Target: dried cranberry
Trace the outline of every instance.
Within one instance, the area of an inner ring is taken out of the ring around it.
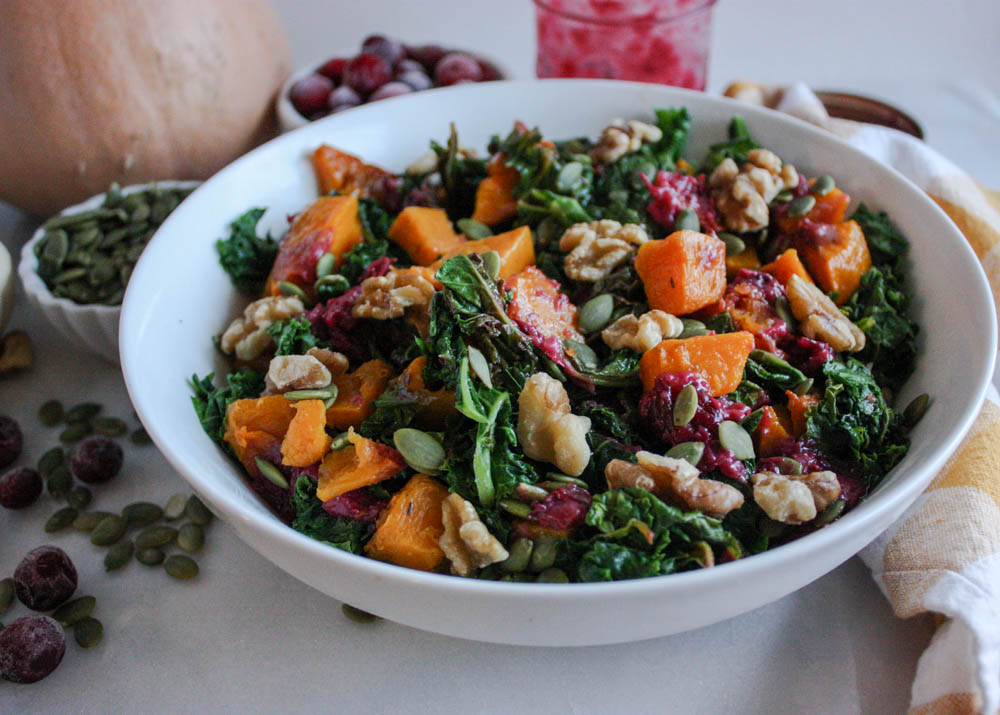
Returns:
[[[408,57],[421,63],[427,72],[432,72],[437,64],[446,54],[445,50],[439,45],[423,45],[414,47],[407,47],[406,52]]]
[[[311,74],[294,83],[289,91],[289,99],[297,111],[304,116],[311,117],[326,110],[328,105],[328,99],[334,87],[333,83],[329,78],[319,74]]]
[[[77,588],[77,572],[73,563],[64,551],[55,546],[45,545],[32,550],[23,558],[14,571],[13,577],[16,595],[21,602],[30,609],[38,611],[47,611],[57,607],[68,599]]]
[[[411,93],[413,89],[410,85],[400,81],[390,81],[375,90],[369,97],[369,101],[376,101],[386,99]]]
[[[107,437],[94,436],[86,439],[77,444],[71,454],[71,469],[74,476],[81,481],[88,483],[104,483],[115,477],[122,467],[123,459],[123,452],[121,446]]]
[[[328,99],[329,108],[334,112],[340,111],[360,105],[363,102],[361,96],[347,85],[342,85],[331,92]]]
[[[388,501],[378,499],[365,489],[357,489],[338,496],[323,503],[323,507],[326,512],[333,516],[354,520],[373,525],[383,509],[388,505]]]
[[[20,468],[9,471],[0,477],[0,505],[8,509],[18,509],[26,507],[35,502],[43,490],[43,482],[41,476],[36,470],[29,468]]]
[[[372,53],[362,53],[349,61],[344,70],[343,83],[363,95],[367,95],[391,79],[392,73],[390,64],[380,56]]]
[[[446,55],[437,63],[434,69],[434,78],[437,85],[448,86],[464,81],[477,82],[483,80],[483,72],[479,62],[468,54],[454,52]]]
[[[328,78],[335,83],[340,81],[342,77],[344,69],[349,60],[346,58],[339,57],[330,59],[318,68],[315,72]]]
[[[13,463],[21,454],[23,447],[23,435],[18,423],[11,417],[0,415],[0,468],[3,468]]]
[[[659,171],[653,183],[644,174],[642,178],[652,196],[647,210],[656,222],[669,230],[673,230],[678,211],[686,209],[694,210],[698,216],[702,231],[706,233],[717,233],[721,229],[714,201],[709,193],[705,175],[693,176],[678,172]]]
[[[420,91],[428,89],[432,87],[433,83],[429,76],[422,70],[410,70],[397,75],[398,82],[404,83],[415,91]]]
[[[66,644],[64,630],[53,618],[42,615],[20,617],[0,632],[0,677],[15,683],[27,684],[39,681],[54,671],[61,661],[65,653]]]
[[[544,500],[533,502],[529,519],[541,526],[546,528],[563,530],[570,529],[583,524],[587,513],[592,503],[592,495],[587,491],[573,484],[551,491]]]
[[[394,65],[404,57],[405,53],[404,47],[398,42],[380,35],[371,35],[364,40],[361,47],[361,53],[371,53],[377,55],[382,58],[390,65]]]

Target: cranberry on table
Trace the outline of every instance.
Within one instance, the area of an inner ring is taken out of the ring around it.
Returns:
[[[65,653],[66,644],[64,630],[53,618],[42,615],[20,617],[0,632],[0,677],[14,683],[28,684],[39,681],[54,671],[61,661]]]
[[[381,86],[370,95],[369,101],[375,101],[389,98],[406,94],[413,92],[413,88],[409,85],[400,81],[391,81]]]
[[[77,444],[71,454],[70,463],[72,473],[78,479],[86,483],[101,483],[109,481],[120,471],[123,461],[123,449],[114,441],[106,437],[97,436],[86,439]]]
[[[296,110],[307,117],[326,111],[329,96],[333,90],[334,84],[328,77],[318,74],[311,74],[295,82],[289,90],[289,98]]]
[[[439,61],[445,56],[446,52],[441,46],[432,44],[406,48],[408,57],[421,63],[428,72],[431,72]]]
[[[334,90],[329,97],[328,104],[331,111],[336,112],[359,105],[362,101],[361,96],[347,85],[342,85]]]
[[[21,454],[23,447],[23,436],[18,423],[12,418],[4,415],[0,415],[0,468],[6,467],[15,461]]]
[[[35,502],[43,490],[43,481],[40,475],[36,470],[29,468],[20,468],[11,470],[0,476],[0,506],[9,509],[20,509],[28,506]]]
[[[391,65],[395,65],[399,61],[404,58],[405,52],[404,47],[398,42],[380,35],[373,35],[366,38],[363,42],[361,48],[361,53],[371,53],[380,56]]]
[[[341,58],[333,58],[327,61],[316,70],[317,74],[324,76],[328,78],[335,83],[342,79],[343,72],[348,62],[348,58]]]
[[[406,71],[397,75],[396,80],[407,85],[415,91],[420,91],[428,89],[432,87],[433,83],[429,76],[422,70],[416,71]]]
[[[468,54],[455,52],[446,55],[438,62],[434,69],[434,79],[440,85],[449,86],[463,81],[479,82],[483,77],[483,72],[479,62]]]
[[[360,54],[348,62],[344,70],[343,83],[363,95],[367,95],[391,79],[392,73],[390,64],[380,56],[373,53],[364,52]]]
[[[47,611],[57,607],[70,598],[77,586],[77,572],[73,563],[66,553],[57,547],[46,545],[34,549],[27,554],[18,565],[13,576],[16,596],[25,606],[35,611]]]

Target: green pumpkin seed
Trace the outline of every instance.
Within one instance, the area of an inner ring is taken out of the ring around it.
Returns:
[[[803,474],[803,467],[799,461],[789,457],[782,457],[780,462],[779,469],[780,473],[784,475],[799,475]]]
[[[52,265],[58,270],[65,260],[69,251],[69,239],[67,233],[62,230],[55,229],[47,232],[43,241],[39,255],[40,260]]]
[[[142,527],[153,523],[160,519],[163,515],[163,510],[159,505],[148,502],[136,502],[126,506],[122,511],[121,515],[126,521],[129,527]]]
[[[820,512],[814,520],[813,523],[818,526],[824,525],[831,522],[841,515],[846,504],[845,500],[841,498],[832,502]]]
[[[110,515],[101,520],[94,528],[90,536],[91,543],[97,546],[109,546],[119,541],[125,534],[127,527],[125,519],[118,515]]]
[[[106,572],[117,570],[121,568],[128,563],[132,556],[134,551],[134,545],[131,540],[125,539],[111,546],[105,554],[104,563],[104,568]]]
[[[92,596],[83,596],[64,603],[50,615],[63,626],[66,627],[71,626],[88,617],[93,611],[96,604],[96,598]]]
[[[110,417],[104,417],[100,418],[96,418],[93,422],[94,431],[98,434],[110,437],[118,437],[124,435],[128,430],[125,422],[118,418]]]
[[[350,283],[347,278],[340,274],[335,273],[324,276],[318,279],[314,285],[314,289],[319,297],[325,300],[342,295],[345,292],[351,287]]]
[[[594,350],[584,343],[566,338],[563,342],[564,350],[582,371],[591,371],[596,369],[599,365],[599,358]]]
[[[39,409],[39,419],[45,426],[52,427],[63,421],[64,409],[62,403],[57,400],[49,400],[42,405]]]
[[[61,465],[52,470],[47,479],[47,488],[53,498],[60,499],[66,496],[73,486],[73,479],[68,469],[65,466]]]
[[[493,386],[488,363],[483,353],[473,346],[468,346],[469,366],[475,374],[488,389],[492,389]]]
[[[158,548],[153,547],[149,548],[137,550],[135,555],[137,561],[146,566],[157,566],[163,563],[166,557],[164,551]]]
[[[334,383],[325,388],[296,390],[284,393],[284,397],[290,401],[317,400],[331,400],[335,401],[338,394],[338,387]]]
[[[572,484],[588,490],[589,488],[588,484],[583,480],[560,473],[556,472],[550,472],[545,475],[547,480],[558,482],[564,486],[567,484]]]
[[[754,433],[762,421],[764,416],[764,408],[760,408],[753,411],[746,417],[740,421],[740,424],[744,430],[751,434]]]
[[[46,533],[54,533],[62,530],[70,526],[79,514],[78,509],[71,507],[65,507],[53,513],[43,526]]]
[[[584,168],[582,163],[575,161],[571,161],[564,165],[557,176],[556,183],[557,189],[561,192],[571,193],[582,177]]]
[[[565,572],[561,569],[552,567],[544,570],[537,576],[536,581],[538,583],[569,583],[569,579]]]
[[[521,502],[507,499],[498,501],[499,506],[516,517],[521,518],[525,518],[530,515],[531,511],[530,507],[528,505]]]
[[[92,532],[101,521],[107,517],[113,516],[111,513],[102,511],[95,511],[91,512],[82,512],[73,521],[72,526],[75,530],[88,532]]]
[[[273,464],[259,457],[255,457],[255,462],[259,472],[264,477],[271,483],[280,488],[285,489],[289,489],[289,483],[281,471]]]
[[[610,294],[602,294],[592,298],[582,305],[578,314],[579,329],[585,336],[603,329],[610,322],[615,308],[614,297]]]
[[[8,577],[0,580],[0,613],[6,612],[12,603],[15,593],[15,589],[13,579]]]
[[[431,475],[438,474],[446,458],[446,454],[441,442],[426,432],[412,428],[397,429],[393,434],[393,443],[409,466],[419,472]]]
[[[788,216],[793,217],[801,217],[807,215],[815,205],[817,200],[811,194],[807,194],[792,201],[788,204]]]
[[[775,311],[780,319],[787,324],[792,329],[797,323],[788,301],[784,296],[778,296],[775,302]]]
[[[177,535],[177,545],[185,551],[193,553],[198,551],[203,547],[205,536],[204,528],[198,525],[189,523],[181,527]]]
[[[774,202],[788,202],[792,200],[794,196],[793,192],[789,190],[785,190],[778,193],[774,198]]]
[[[164,546],[174,541],[177,535],[178,531],[172,527],[164,525],[152,525],[147,527],[138,533],[135,538],[135,545],[139,550]]]
[[[562,232],[562,224],[552,216],[546,216],[538,225],[536,229],[536,233],[539,245],[546,246],[558,239]]]
[[[903,421],[906,426],[912,429],[924,416],[929,406],[929,396],[926,392],[915,397],[903,410]]]
[[[736,458],[741,460],[754,458],[755,454],[752,440],[749,433],[738,423],[726,419],[718,425],[718,437],[722,447],[733,453]]]
[[[86,649],[92,648],[98,645],[103,638],[103,624],[98,620],[91,617],[87,617],[76,623],[73,628],[74,638],[79,646]]]
[[[734,234],[726,232],[718,233],[718,237],[725,245],[727,256],[734,256],[743,252],[746,248],[745,242],[738,236]]]
[[[330,449],[332,451],[337,451],[350,445],[349,432],[344,432],[337,435],[332,439]]]
[[[282,295],[288,297],[296,297],[305,303],[308,299],[306,293],[297,285],[289,281],[277,281],[277,288]]]
[[[170,555],[164,562],[164,567],[167,573],[175,579],[184,580],[193,579],[198,575],[199,571],[197,564],[194,560],[186,556],[180,555]]]
[[[64,465],[65,459],[65,453],[61,447],[53,447],[42,455],[38,462],[37,467],[38,472],[43,476],[48,476],[54,470],[59,467]]]
[[[535,572],[540,572],[553,566],[557,555],[557,548],[555,539],[551,537],[538,537],[534,542],[532,551],[528,566],[528,570]]]
[[[459,231],[470,239],[476,240],[491,237],[493,233],[489,226],[481,222],[468,218],[462,218],[457,221],[456,225]]]
[[[481,255],[483,269],[487,275],[493,280],[497,280],[502,266],[502,262],[498,252],[494,251],[487,251]]]
[[[131,433],[129,437],[131,442],[137,445],[148,445],[152,443],[152,441],[145,429],[140,427]]]
[[[551,481],[545,480],[537,483],[537,487],[541,488],[542,490],[553,491],[557,489],[563,488],[568,485],[566,483],[559,481]]]
[[[499,563],[499,568],[503,571],[510,573],[514,573],[524,571],[528,566],[533,548],[533,543],[530,539],[524,538],[516,538],[510,545],[508,552],[508,558]]]
[[[377,621],[378,617],[370,613],[345,603],[341,605],[342,614],[348,619],[356,623],[363,624],[367,624]]]
[[[683,339],[696,336],[708,335],[709,331],[703,322],[693,319],[684,318],[681,319],[683,327],[682,331],[678,337],[678,339]]]
[[[171,496],[168,500],[164,508],[163,518],[167,520],[174,520],[183,515],[187,501],[187,494],[179,493]]]
[[[683,209],[677,213],[675,218],[674,227],[675,231],[685,230],[700,231],[701,226],[699,217],[695,211],[691,209]]]
[[[666,452],[665,456],[676,459],[683,459],[696,468],[704,453],[705,444],[697,441],[690,441],[676,444],[671,449]]]
[[[689,424],[697,412],[699,403],[697,391],[694,385],[688,384],[683,387],[678,394],[673,407],[673,422],[674,426],[683,426]]]
[[[103,405],[97,403],[85,402],[76,405],[65,412],[64,420],[68,423],[76,422],[93,419],[101,410]]]
[[[835,188],[835,180],[829,175],[822,175],[816,179],[810,188],[811,193],[817,196],[824,196]]]
[[[74,487],[67,493],[66,497],[68,505],[78,510],[85,509],[92,502],[92,492],[86,487],[79,485]]]
[[[196,495],[191,495],[187,502],[185,509],[185,513],[188,519],[193,523],[203,526],[209,524],[214,517],[212,513]]]
[[[91,434],[93,430],[92,425],[86,421],[71,422],[60,434],[58,439],[65,443],[71,443],[76,442]]]
[[[317,262],[315,270],[317,278],[322,278],[332,273],[333,269],[334,269],[337,257],[333,254],[328,252],[322,255]]]
[[[809,377],[796,384],[792,389],[793,392],[798,395],[805,395],[811,390],[814,384],[814,378]]]
[[[795,378],[800,382],[807,377],[799,370],[786,361],[774,354],[760,349],[753,349],[750,354],[750,358],[759,363],[774,370],[788,375]]]

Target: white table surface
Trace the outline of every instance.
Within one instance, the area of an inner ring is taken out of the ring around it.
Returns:
[[[108,576],[100,565],[103,552],[76,531],[46,536],[41,525],[56,507],[47,495],[23,512],[0,511],[0,574],[9,574],[25,551],[43,543],[56,543],[73,557],[80,573],[79,593],[97,596],[96,616],[105,623],[105,642],[88,652],[70,642],[62,666],[39,685],[21,686],[0,682],[0,712],[618,712],[788,713],[797,712],[899,712],[905,710],[916,662],[933,631],[930,616],[898,621],[857,558],[796,593],[738,618],[684,634],[627,645],[554,649],[499,646],[437,636],[385,621],[363,627],[342,618],[339,603],[292,579],[244,545],[224,523],[214,523],[199,561],[203,572],[195,582],[181,583],[136,563]],[[844,0],[821,18],[808,2],[724,0],[717,6],[709,89],[717,92],[735,77],[782,84],[799,78],[820,88],[851,90],[880,97],[906,109],[922,123],[929,142],[989,185],[1000,188],[1000,54],[994,44],[1000,28],[1000,6],[989,0],[950,3]],[[533,76],[533,18],[528,0],[492,3],[451,0],[434,2],[276,0],[299,63],[357,43],[364,34],[378,31],[410,41],[480,48],[484,54],[501,59],[515,77]],[[63,347],[20,302],[10,326],[30,331],[38,355],[32,372],[0,382],[0,411],[20,419],[28,446],[21,463],[32,463],[56,441],[57,431],[41,427],[35,415],[41,402],[56,396],[69,405],[88,398],[104,402],[107,412],[134,421],[118,369]],[[126,445],[125,467],[115,482],[96,489],[93,508],[115,510],[136,499],[163,500],[186,486],[154,448]],[[0,239],[15,256],[37,222],[0,203]],[[0,617],[6,623],[27,612],[19,604]]]

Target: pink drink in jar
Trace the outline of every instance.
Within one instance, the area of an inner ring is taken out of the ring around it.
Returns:
[[[579,77],[621,79],[664,84],[701,90],[705,87],[713,5],[716,0],[535,0],[538,38],[537,73],[538,77]]]

